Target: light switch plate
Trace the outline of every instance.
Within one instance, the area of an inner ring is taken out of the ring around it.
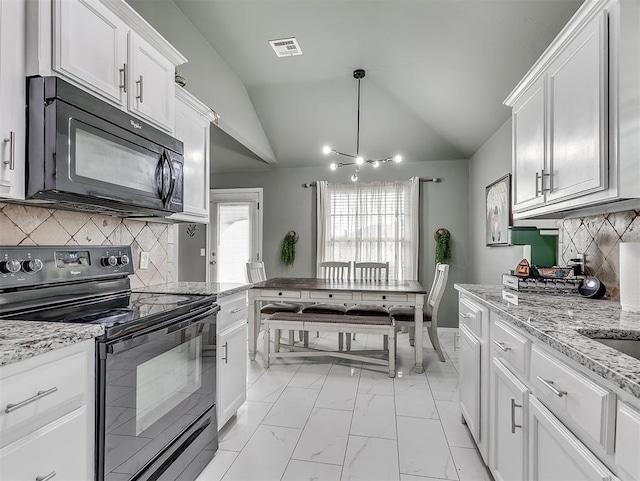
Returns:
[[[148,269],[149,263],[149,252],[141,252],[140,257],[140,264],[139,268],[142,269]]]
[[[206,255],[206,250],[205,248],[201,248],[200,251],[200,255],[201,257],[205,257]]]

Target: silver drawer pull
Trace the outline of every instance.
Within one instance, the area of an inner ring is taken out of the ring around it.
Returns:
[[[35,481],[46,481],[50,480],[55,477],[57,473],[54,471],[49,474],[45,476],[37,476],[35,479]]]
[[[504,352],[510,351],[513,348],[507,347],[505,347],[504,343],[499,342],[494,340],[494,344]]]
[[[16,143],[15,138],[15,131],[10,131],[9,137],[4,139],[4,143],[9,143],[9,160],[3,163],[9,166],[10,171],[15,169],[15,147]]]
[[[537,380],[554,393],[556,396],[561,397],[567,395],[567,391],[561,391],[554,387],[553,385],[553,381],[550,381],[546,380],[539,376],[537,376]]]
[[[222,357],[222,361],[223,359],[226,365],[228,362],[228,342],[225,342],[223,346],[222,346],[224,349],[224,357]]]
[[[520,405],[516,404],[515,399],[511,398],[511,431],[514,435],[515,433],[515,429],[518,428],[522,428],[522,425],[519,425],[515,424],[515,411],[516,407],[521,408],[522,408],[522,405]]]
[[[21,402],[14,404],[7,404],[5,411],[7,413],[9,413],[27,405],[40,399],[57,391],[59,389],[56,387],[51,388],[51,389],[43,391],[38,391],[37,394]]]
[[[245,307],[240,307],[235,309],[231,311],[230,310],[230,314],[234,314],[239,312],[243,310],[244,308]]]

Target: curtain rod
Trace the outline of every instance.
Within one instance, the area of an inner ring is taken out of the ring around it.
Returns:
[[[421,177],[420,179],[419,177],[419,182],[430,182],[437,183],[442,182],[442,178],[433,177],[435,178],[427,177]],[[313,182],[307,183],[303,183],[301,187],[306,188],[316,187],[317,183],[315,181]]]

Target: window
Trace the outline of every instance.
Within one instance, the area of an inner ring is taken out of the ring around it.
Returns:
[[[390,262],[390,279],[417,279],[418,227],[418,178],[407,181],[342,184],[329,184],[325,182],[318,182],[318,262],[329,261]]]

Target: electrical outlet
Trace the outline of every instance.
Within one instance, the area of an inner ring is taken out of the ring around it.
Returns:
[[[149,252],[141,252],[140,257],[140,264],[139,268],[142,269],[148,269],[149,265]]]

